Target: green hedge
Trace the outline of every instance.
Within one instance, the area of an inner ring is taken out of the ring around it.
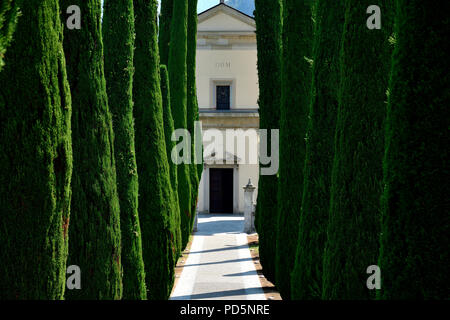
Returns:
[[[132,0],[104,0],[103,30],[105,63],[105,74],[109,104],[113,118],[113,123],[115,136],[114,145],[114,152],[116,163],[118,192],[119,196],[122,246],[123,284],[123,298],[129,300],[146,299],[145,273],[142,252],[142,241],[138,210],[138,177],[135,153],[133,107],[132,91],[134,68],[133,62],[134,52],[134,13]]]
[[[256,33],[258,50],[259,103],[260,128],[268,130],[268,152],[270,152],[271,142],[271,129],[279,129],[279,113],[281,101],[281,59],[282,39],[281,35],[282,21],[282,11],[281,0],[259,0],[255,2],[255,17],[257,29]],[[255,222],[259,237],[259,254],[265,277],[271,281],[275,281],[275,267],[276,233],[277,209],[277,198],[278,182],[277,175],[260,175],[258,186],[258,195]]]
[[[329,207],[331,176],[331,169],[333,160],[334,140],[338,99],[339,79],[339,61],[340,45],[344,19],[344,4],[340,1],[331,2],[323,0],[317,1],[315,34],[313,50],[313,73],[311,93],[311,102],[307,132],[304,186],[299,228],[298,241],[295,266],[293,270],[291,286],[292,298],[301,300],[321,298],[322,284],[322,268],[323,254],[326,238],[326,229],[329,212]]]
[[[194,161],[195,153],[194,127],[195,121],[199,120],[198,102],[197,98],[196,75],[196,64],[197,42],[197,0],[188,0],[188,18],[187,41],[187,123],[187,128],[191,135],[191,160],[192,162],[189,169],[191,188],[191,200],[190,223],[189,228],[192,230],[195,217],[198,198],[199,179],[198,166]]]
[[[74,165],[72,183],[72,211],[69,231],[69,265],[78,265],[81,270],[81,282],[82,290],[66,290],[66,299],[120,299],[122,295],[121,236],[120,229],[120,214],[117,190],[111,114],[109,110],[104,74],[103,57],[103,47],[101,31],[101,0],[61,0],[62,17],[66,18],[65,9],[71,5],[77,5],[81,8],[82,26],[81,30],[71,30],[64,27],[64,51],[66,56],[68,77],[71,88],[73,112],[72,120]]]
[[[300,196],[303,189],[303,171],[305,155],[305,139],[309,101],[311,78],[311,67],[310,60],[312,49],[312,40],[313,30],[311,0],[284,0],[283,7],[284,20],[283,25],[283,50],[282,73],[282,96],[280,126],[280,156],[278,214],[276,248],[276,285],[284,299],[290,299],[291,292],[290,285],[290,274],[294,266],[297,245],[301,200]]]
[[[173,10],[173,4],[174,0],[161,0],[161,6],[159,20],[159,40],[158,45],[159,43],[160,61],[161,65],[168,65],[169,55],[171,26]]]
[[[178,190],[177,165],[171,161],[171,153],[176,144],[170,139],[174,130],[174,122],[172,116],[170,101],[170,83],[167,68],[164,64],[160,66],[161,85],[162,99],[163,115],[166,150],[169,163],[171,185],[173,190],[174,202],[174,217],[176,225],[176,230],[177,252],[176,259],[180,256],[182,248],[181,233],[180,224],[181,226],[181,221],[178,196]]]
[[[450,23],[448,12],[441,9],[445,1],[432,2],[413,0],[398,0],[397,5],[396,32],[396,47],[393,58],[387,119],[386,142],[386,151],[384,161],[384,192],[382,200],[382,221],[381,248],[379,262],[382,278],[380,299],[450,299],[449,248],[450,238],[450,206],[448,194],[450,187],[448,159],[450,142],[448,133],[449,125],[448,109],[450,98],[448,71],[450,67],[448,56],[448,50],[444,44],[448,39],[448,30]]]
[[[0,72],[4,65],[4,57],[6,50],[13,38],[14,33],[18,19],[19,13],[19,7],[21,4],[22,0],[3,0],[0,9]]]
[[[188,0],[174,1],[173,16],[171,27],[171,44],[169,52],[169,62],[168,67],[171,90],[170,100],[175,129],[187,129],[187,26]],[[181,164],[177,166],[178,182],[178,192],[180,208],[182,241],[182,248],[186,248],[191,232],[191,192],[190,175],[189,171],[190,167],[188,164]]]
[[[384,150],[384,133],[383,128],[386,110],[386,91],[388,87],[388,76],[390,67],[391,47],[388,41],[392,31],[392,22],[393,8],[390,0],[348,0],[346,4],[346,9],[340,62],[341,72],[335,140],[335,154],[332,171],[332,182],[330,192],[330,212],[327,233],[328,237],[325,248],[323,270],[323,299],[372,299],[376,291],[367,289],[366,282],[369,276],[366,272],[368,266],[377,264],[379,243],[380,217],[380,198],[382,187],[382,161]],[[368,7],[375,4],[381,7],[382,13],[382,30],[369,30],[365,24],[369,15],[365,14]]]
[[[30,0],[24,2],[22,9],[23,15],[20,19],[13,41],[5,56],[7,62],[0,75],[0,212],[0,299],[62,299],[64,294],[67,251],[68,227],[70,211],[70,186],[72,171],[71,118],[71,98],[67,79],[65,61],[62,49],[62,32],[58,2],[49,0]]]
[[[136,156],[140,179],[139,184],[139,208],[142,236],[144,262],[146,275],[147,293],[148,298],[162,300],[169,297],[173,285],[174,277],[175,256],[178,252],[174,219],[175,212],[166,149],[163,120],[162,101],[160,83],[160,65],[157,38],[157,0],[134,0],[136,37],[135,52],[135,72],[133,90],[135,105],[134,110],[136,137]]]

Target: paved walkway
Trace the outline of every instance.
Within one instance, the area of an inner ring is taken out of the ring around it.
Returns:
[[[247,235],[243,232],[243,217],[234,215],[198,215],[198,230],[195,234],[190,251],[179,280],[171,297],[171,300],[266,300],[248,247]]]

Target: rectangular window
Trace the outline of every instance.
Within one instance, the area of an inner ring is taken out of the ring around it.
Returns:
[[[219,110],[230,110],[231,100],[231,94],[230,96],[231,90],[230,85],[217,85],[216,88],[216,109]]]

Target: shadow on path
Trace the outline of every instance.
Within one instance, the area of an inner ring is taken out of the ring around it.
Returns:
[[[250,295],[255,294],[259,294],[261,290],[261,287],[257,287],[253,288],[239,289],[233,290],[219,291],[215,292],[211,292],[200,294],[196,294],[189,296],[185,296],[177,297],[177,299],[184,300],[206,299],[217,298],[225,297],[240,296]]]
[[[224,261],[212,262],[203,263],[195,264],[185,264],[184,267],[202,266],[209,265],[221,264],[230,263],[239,263],[239,262],[252,260],[252,258],[247,258],[243,259],[225,260]]]
[[[198,231],[194,233],[192,244],[186,261],[182,268],[177,284],[171,296],[172,300],[218,299],[223,300],[266,300],[248,245],[247,234],[243,233],[244,217],[239,215],[218,214],[212,215],[198,215]]]

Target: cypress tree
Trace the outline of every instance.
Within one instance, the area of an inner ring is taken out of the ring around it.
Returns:
[[[267,130],[268,136],[267,145],[271,147],[271,129],[279,129],[279,110],[281,102],[280,91],[281,93],[281,55],[282,41],[281,37],[282,19],[282,11],[281,0],[255,0],[255,17],[257,29],[258,60],[259,94],[259,103],[260,127]],[[278,179],[276,175],[260,175],[258,186],[258,195],[255,222],[259,237],[259,248],[260,260],[263,267],[265,277],[271,281],[275,281],[275,267],[276,229],[274,233],[274,227],[276,223]]]
[[[5,56],[6,64],[0,75],[0,204],[1,211],[0,226],[0,299],[62,299],[64,294],[67,252],[68,226],[70,211],[70,187],[72,171],[71,116],[71,100],[62,45],[62,25],[60,21],[58,2],[53,0],[24,1],[22,8],[23,15],[17,27],[15,37]]]
[[[72,214],[70,224],[69,264],[78,265],[81,270],[81,280],[82,290],[66,290],[66,299],[120,299],[122,295],[121,241],[119,204],[117,192],[113,134],[111,114],[109,110],[105,84],[103,60],[103,47],[101,31],[101,0],[61,0],[63,11],[71,5],[77,5],[81,10],[81,30],[64,28],[64,49],[67,60],[68,77],[72,94],[73,115],[72,119],[74,164],[72,184]]]
[[[187,26],[188,0],[174,1],[173,13],[173,17],[171,25],[171,45],[169,51],[169,63],[168,67],[171,90],[170,100],[175,129],[187,129]],[[190,176],[189,172],[190,166],[184,163],[177,166],[178,182],[178,193],[180,206],[182,245],[182,249],[187,245],[191,231],[191,191]],[[190,150],[183,150],[190,153]]]
[[[290,274],[294,265],[297,242],[300,211],[301,202],[298,195],[303,189],[303,167],[305,155],[305,137],[307,122],[307,115],[309,108],[309,100],[311,77],[311,67],[309,59],[311,55],[312,22],[311,5],[310,0],[284,0],[283,11],[284,16],[283,29],[282,91],[282,97],[280,121],[280,156],[278,213],[276,245],[276,269],[275,282],[283,299],[290,299]]]
[[[313,51],[313,63],[311,97],[311,101],[306,139],[306,153],[304,177],[304,187],[300,219],[296,259],[291,281],[292,298],[301,300],[310,299],[320,299],[322,286],[322,268],[323,254],[326,238],[326,226],[328,221],[331,177],[331,170],[333,161],[334,137],[338,101],[339,77],[339,57],[341,37],[343,28],[345,9],[343,1],[332,1],[318,0],[316,10],[316,21]]]
[[[335,140],[335,152],[332,170],[332,180],[330,192],[330,209],[327,233],[328,237],[325,248],[323,268],[323,287],[322,298],[327,299],[370,299],[374,293],[366,287],[366,283],[368,276],[366,272],[368,266],[376,264],[378,256],[379,221],[382,169],[382,161],[384,146],[383,126],[385,117],[387,83],[389,71],[391,50],[388,40],[392,28],[390,0],[378,1],[374,3],[382,9],[383,24],[381,30],[371,30],[365,25],[369,16],[364,14],[373,1],[365,0],[347,0],[340,61],[340,82]]]
[[[132,89],[132,83],[134,71],[133,61],[134,53],[134,13],[132,0],[106,0],[104,4],[103,31],[105,50],[105,74],[109,104],[112,115],[115,136],[114,143],[114,153],[116,162],[117,180],[120,209],[120,217],[122,249],[123,281],[123,298],[133,300],[146,299],[145,273],[142,254],[142,244],[138,210],[138,178],[135,153]]]
[[[192,230],[194,220],[196,211],[198,196],[199,178],[197,164],[195,164],[195,150],[194,131],[195,121],[199,120],[196,80],[196,62],[197,40],[197,0],[188,0],[188,17],[187,40],[187,128],[191,135],[191,156],[192,162],[189,169],[191,188],[191,205],[189,230]]]
[[[173,191],[174,200],[174,219],[176,230],[177,251],[176,260],[178,258],[182,248],[180,223],[180,213],[178,195],[177,189],[178,187],[177,168],[176,164],[171,161],[171,152],[175,146],[175,142],[171,140],[172,133],[174,132],[174,121],[173,121],[170,103],[170,83],[167,68],[165,65],[161,65],[160,68],[163,114],[164,130],[167,156],[169,160],[170,178]]]
[[[171,26],[173,9],[173,0],[161,0],[161,6],[159,20],[159,41],[160,63],[163,65],[168,65],[169,55]]]
[[[21,0],[2,0],[0,7],[0,72],[4,65],[3,59],[8,46],[12,40],[12,37],[15,30],[18,19],[19,13],[19,5],[21,4]]]
[[[449,217],[450,205],[448,196],[449,184],[449,129],[448,107],[450,103],[448,46],[447,41],[450,21],[447,11],[436,9],[445,6],[444,1],[430,2],[415,0],[411,1],[399,0],[397,4],[396,27],[396,47],[393,58],[386,126],[386,145],[384,163],[384,193],[382,199],[382,218],[381,247],[379,261],[382,278],[380,298],[385,299],[449,299],[450,277],[448,272],[450,223]]]
[[[137,164],[140,176],[139,187],[140,220],[141,224],[143,247],[143,255],[146,275],[147,295],[149,299],[163,300],[169,298],[174,278],[174,257],[177,253],[176,234],[173,222],[174,207],[170,179],[169,166],[167,157],[163,124],[163,116],[159,69],[160,65],[157,40],[157,0],[134,0],[136,37],[135,60],[135,72],[133,90],[133,94],[135,102],[134,114],[136,121],[136,154]]]

